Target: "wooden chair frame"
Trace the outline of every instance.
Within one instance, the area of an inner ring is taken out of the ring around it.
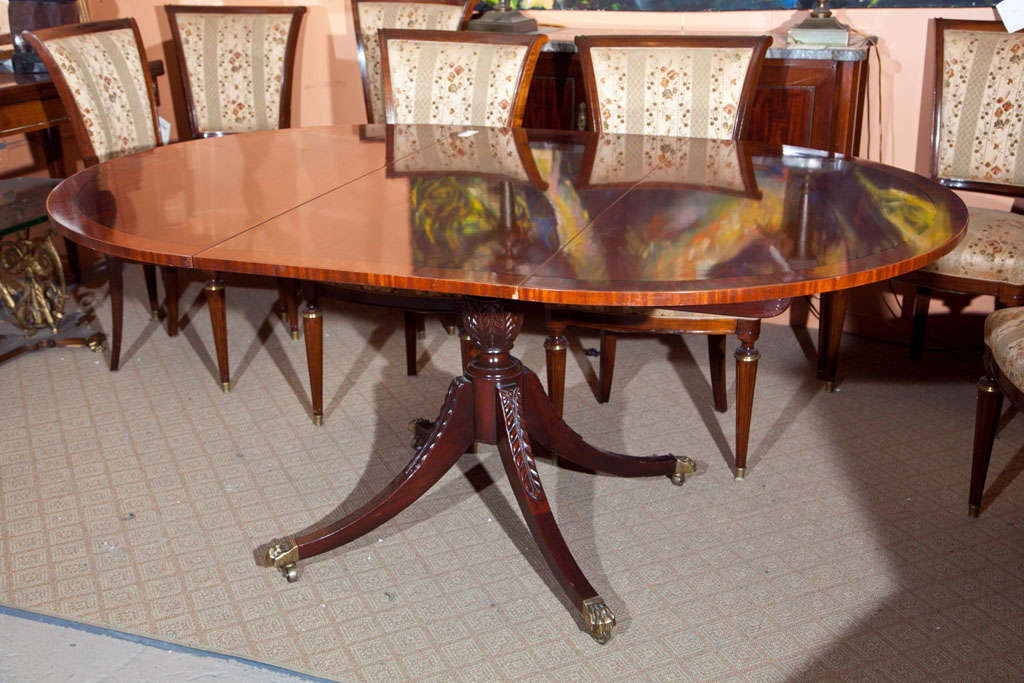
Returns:
[[[287,7],[261,6],[208,6],[186,5],[164,5],[171,30],[185,102],[190,133],[190,137],[195,138],[219,135],[217,131],[199,131],[190,77],[184,56],[178,22],[178,14],[236,14],[293,15],[286,43],[282,78],[278,128],[290,128],[293,74],[299,34],[303,15],[307,10],[305,6]]]
[[[388,123],[395,123],[395,106],[389,69],[388,40],[409,40],[451,43],[522,46],[528,50],[517,78],[515,89],[515,100],[504,125],[510,127],[521,127],[533,72],[542,47],[548,41],[544,34],[509,34],[485,32],[416,30],[402,29],[382,29],[377,33],[380,42],[385,114]]]
[[[365,2],[408,4],[423,4],[459,6],[463,7],[462,17],[458,29],[463,30],[468,22],[475,3],[469,0],[351,0],[353,19],[353,26],[356,40],[357,58],[360,70],[364,103],[368,123],[384,123],[373,120],[373,114],[371,98],[366,66],[365,46],[363,40],[361,24],[359,13],[359,5]]]
[[[99,159],[84,123],[82,115],[66,78],[46,44],[47,40],[126,29],[131,29],[134,35],[139,59],[145,75],[146,91],[152,119],[155,145],[161,145],[154,87],[138,26],[132,17],[22,32],[22,37],[39,55],[51,77],[67,114],[83,162],[86,167],[98,164]],[[123,259],[107,256],[107,263],[110,285],[112,317],[110,370],[119,370],[123,325]],[[168,321],[168,335],[174,337],[178,332],[178,268],[162,266],[165,292],[165,305]],[[143,267],[150,310],[154,320],[159,318],[159,304],[156,281],[156,266],[144,262]]]
[[[618,47],[683,48],[749,48],[753,52],[737,107],[737,117],[732,139],[744,139],[749,122],[749,116],[765,55],[772,39],[767,36],[752,37],[715,35],[699,36],[606,35],[594,36],[581,35],[575,38],[583,74],[587,105],[595,131],[602,132],[601,124],[602,118],[591,52],[592,48]]]
[[[720,412],[727,410],[725,361],[726,335],[735,334],[741,342],[735,353],[737,378],[736,439],[734,465],[736,479],[745,479],[747,454],[757,365],[760,354],[756,347],[762,318],[783,313],[791,301],[787,300],[738,307],[714,307],[705,311],[719,317],[688,319],[633,316],[581,309],[550,308],[547,317],[547,337],[545,341],[548,392],[557,413],[562,414],[564,399],[565,366],[568,341],[564,334],[567,326],[600,330],[600,360],[597,399],[602,404],[610,399],[618,334],[625,333],[696,334],[707,335],[714,409]],[[740,140],[745,133],[757,83],[767,48],[772,40],[768,37],[704,36],[578,36],[576,40],[582,67],[587,103],[595,129],[601,134],[601,111],[591,53],[594,47],[679,47],[690,48],[713,47],[750,48],[752,54],[738,104],[732,140]],[[587,148],[580,186],[589,186],[595,151]],[[751,167],[744,175],[748,192],[758,194]]]
[[[928,311],[932,289],[975,295],[991,295],[996,297],[997,306],[1018,306],[1024,304],[1024,286],[1015,286],[1005,283],[923,271],[914,271],[898,279],[916,286],[916,294],[903,304],[905,308],[910,305],[912,311],[913,323],[911,342],[911,356],[914,361],[919,360],[923,352]],[[966,179],[940,177],[938,173],[938,160],[942,112],[944,48],[944,38],[946,30],[983,31],[1005,33],[1005,28],[1000,21],[939,19],[935,19],[935,69],[932,90],[932,126],[930,142],[930,177],[945,186],[954,189],[1022,198],[1024,194],[1024,187]]]

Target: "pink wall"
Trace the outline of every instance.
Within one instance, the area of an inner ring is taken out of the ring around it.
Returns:
[[[930,18],[937,16],[988,19],[995,17],[992,8],[967,9],[889,9],[836,11],[838,18],[864,33],[878,36],[881,73],[879,80],[879,60],[871,56],[869,114],[865,119],[864,145],[870,141],[870,158],[910,169],[925,170],[917,158],[923,142],[919,136]],[[301,2],[278,0],[275,4],[305,4],[308,8],[300,43],[293,119],[298,126],[365,120],[349,7],[347,0],[308,0]],[[684,31],[699,33],[732,32],[757,33],[777,33],[800,20],[805,13],[778,11],[679,13],[543,11],[534,13],[539,22],[567,26],[617,28],[627,31],[681,27]],[[162,6],[166,0],[88,0],[95,20],[132,14],[139,23],[149,55],[162,58],[169,34]],[[166,119],[173,116],[167,76],[159,84],[165,96],[160,110]],[[243,2],[228,0],[202,3],[214,5],[254,4],[254,0]],[[881,97],[881,126],[879,122],[879,93]]]

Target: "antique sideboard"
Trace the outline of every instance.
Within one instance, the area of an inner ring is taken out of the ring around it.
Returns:
[[[774,44],[768,50],[758,85],[749,137],[754,140],[816,148],[853,155],[857,152],[866,86],[869,44],[865,39],[847,48],[832,48],[786,45],[784,36],[774,36]],[[590,29],[545,29],[550,38],[537,65],[527,104],[524,126],[531,128],[564,129],[590,129],[589,114],[586,110],[583,82],[573,36],[580,33],[595,33]]]

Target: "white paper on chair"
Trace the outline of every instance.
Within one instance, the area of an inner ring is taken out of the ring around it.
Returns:
[[[996,4],[995,8],[1007,31],[1012,33],[1024,28],[1024,0],[1004,0]]]

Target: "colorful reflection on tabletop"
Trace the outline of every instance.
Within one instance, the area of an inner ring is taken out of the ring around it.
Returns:
[[[765,154],[765,148],[729,141],[643,136],[585,134],[552,138],[515,129],[477,129],[397,126],[389,139],[390,175],[409,177],[414,267],[425,272],[440,268],[498,272],[572,280],[594,290],[612,283],[646,283],[659,288],[716,286],[710,281],[799,280],[813,269],[817,276],[847,273],[853,261],[889,250],[919,251],[921,238],[940,246],[953,235],[952,219],[915,176],[867,163],[815,153]]]

